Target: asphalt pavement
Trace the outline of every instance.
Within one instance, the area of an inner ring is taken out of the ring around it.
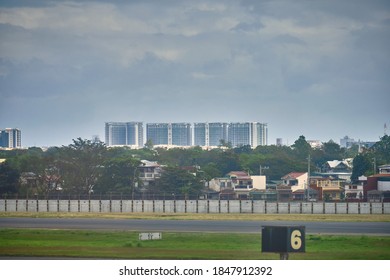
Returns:
[[[216,221],[204,220],[161,220],[117,219],[101,219],[79,218],[0,218],[0,228],[29,228],[52,229],[79,229],[102,230],[120,230],[141,231],[150,232],[154,231],[169,232],[213,232],[236,233],[260,233],[262,226],[306,226],[306,234],[346,234],[369,235],[381,235],[385,236],[390,235],[390,223],[386,222],[330,222],[264,221],[221,220]]]

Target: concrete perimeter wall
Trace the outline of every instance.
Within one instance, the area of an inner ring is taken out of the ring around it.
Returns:
[[[258,200],[152,200],[6,200],[2,199],[0,202],[0,212],[80,212],[103,213],[173,213],[243,213],[266,214],[390,214],[390,203],[377,203],[355,202],[351,203],[317,202],[269,202]]]

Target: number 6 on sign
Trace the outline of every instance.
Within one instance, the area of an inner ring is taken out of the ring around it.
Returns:
[[[299,250],[301,248],[302,244],[302,238],[301,240],[302,235],[300,230],[293,230],[291,234],[291,240],[290,238],[291,244],[292,249],[297,250]]]
[[[282,253],[295,252],[305,252],[305,226],[262,226],[262,252],[277,252]]]

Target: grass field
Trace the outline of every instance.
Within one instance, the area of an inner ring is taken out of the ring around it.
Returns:
[[[230,260],[267,259],[279,259],[279,255],[275,253],[261,253],[261,234],[231,234],[209,233],[163,233],[163,240],[138,241],[138,232],[122,231],[97,231],[75,230],[47,230],[25,229],[0,229],[0,257],[5,258],[75,258],[104,259],[219,259]],[[306,253],[298,253],[290,254],[290,259],[327,260],[390,260],[390,237],[368,236],[351,236],[307,235],[306,240]]]
[[[22,229],[0,229],[0,258],[73,258],[106,259],[215,259],[235,260],[262,259],[279,259],[279,255],[275,253],[261,253],[261,234],[191,233],[172,233],[164,232],[162,240],[138,241],[138,232],[126,231],[107,231]],[[13,213],[0,213],[0,217],[81,218],[131,219],[222,220],[254,220],[273,221],[277,220],[294,221],[309,221],[338,222],[353,221],[390,222],[390,215],[307,215],[233,214],[189,214],[167,213],[160,214],[142,213],[32,213],[17,212]],[[390,237],[370,236],[356,236],[306,235],[306,253],[298,253],[290,254],[290,259],[327,260],[390,260]]]

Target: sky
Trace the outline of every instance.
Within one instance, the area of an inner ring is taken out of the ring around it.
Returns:
[[[97,134],[103,142],[105,122],[117,121],[121,122],[142,121],[145,128],[147,122],[260,122],[268,124],[268,144],[276,144],[276,138],[282,138],[284,144],[293,144],[302,134],[308,140],[333,141],[337,143],[345,136],[364,141],[378,141],[385,133],[385,123],[390,128],[390,0],[320,0],[316,1],[262,0],[211,0],[57,1],[40,1],[0,0],[0,128],[21,128],[23,146],[59,146],[71,144],[75,138],[91,139]]]

